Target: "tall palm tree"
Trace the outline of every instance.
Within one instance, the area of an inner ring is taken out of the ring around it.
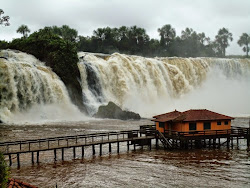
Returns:
[[[225,53],[226,49],[229,45],[229,41],[232,41],[233,40],[232,33],[230,33],[228,29],[224,28],[223,28],[219,30],[217,35],[216,36],[216,41],[219,45],[221,49],[223,57],[225,57]]]
[[[30,30],[27,25],[22,25],[17,29],[17,33],[21,33],[25,39],[28,35],[29,32],[30,34]]]
[[[241,46],[243,46],[243,51],[246,52],[246,56],[248,57],[248,53],[250,49],[249,47],[250,41],[250,35],[246,34],[248,33],[243,33],[238,41],[238,44]]]
[[[158,32],[161,38],[160,40],[162,45],[164,46],[166,45],[168,46],[171,41],[175,39],[176,35],[176,32],[174,28],[171,28],[173,27],[169,24],[166,24],[168,25],[164,25],[162,28],[158,28]]]

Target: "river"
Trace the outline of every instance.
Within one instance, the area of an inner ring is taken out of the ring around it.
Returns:
[[[167,151],[162,148],[155,150],[155,141],[151,151],[146,147],[142,148],[138,147],[136,151],[131,150],[127,151],[126,143],[120,146],[120,153],[117,155],[115,143],[112,147],[112,153],[108,154],[108,145],[103,147],[103,156],[98,156],[98,147],[96,156],[92,156],[92,152],[91,148],[86,148],[85,153],[85,157],[82,161],[80,150],[77,150],[77,159],[72,161],[72,153],[71,149],[65,150],[65,162],[60,161],[60,153],[58,161],[54,164],[52,152],[45,152],[40,154],[40,164],[31,165],[30,159],[30,155],[21,154],[21,168],[17,170],[15,158],[11,169],[11,177],[21,180],[40,187],[79,187],[221,187],[237,187],[241,188],[250,186],[250,154],[246,149],[246,141],[240,140],[238,149],[235,144],[234,149],[227,150],[226,148],[216,149],[200,149]],[[0,126],[0,142],[7,141],[30,139],[67,135],[71,135],[100,132],[138,129],[139,125],[152,124],[150,120],[145,119],[138,121],[128,121],[101,119],[87,119],[89,120],[74,122],[58,122],[38,124],[24,124],[20,125],[8,124]],[[236,118],[232,123],[233,126],[239,126],[248,127],[249,118]]]

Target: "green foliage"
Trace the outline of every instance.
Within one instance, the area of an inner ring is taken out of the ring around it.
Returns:
[[[187,57],[210,56],[216,56],[215,47],[208,37],[206,37],[205,33],[197,33],[190,28],[186,28],[182,33],[181,37],[177,36],[176,38],[176,31],[171,25],[167,24],[160,28],[158,30],[160,37],[160,41],[156,39],[151,39],[147,34],[145,29],[135,26],[129,27],[123,26],[119,28],[112,28],[108,27],[104,28],[99,28],[93,32],[93,37],[87,37],[79,36],[79,40],[77,43],[77,47],[79,51],[83,51],[99,53],[107,53],[120,52],[120,53],[140,55],[149,57],[156,56],[178,56]]]
[[[30,33],[30,30],[27,25],[21,25],[17,30],[17,31],[15,32],[20,33],[24,36],[22,37],[26,37],[25,38],[29,35],[27,34]]]
[[[10,26],[8,25],[10,25],[9,22],[10,17],[8,16],[1,16],[5,13],[4,12],[1,8],[0,10],[0,25]]]
[[[63,27],[59,27],[55,26],[51,27],[51,31],[55,34],[59,35],[61,37],[65,40],[72,42],[76,42],[76,41],[78,34],[77,30],[73,29],[66,25],[61,26]]]
[[[1,41],[0,39],[0,50],[3,49],[9,48],[8,47],[8,42],[4,41]]]
[[[76,48],[75,44],[66,40],[64,40],[57,35],[53,33],[51,28],[45,27],[47,28],[42,29],[37,32],[32,33],[28,38],[24,38],[18,39],[13,40],[9,47],[15,49],[26,52],[33,55],[42,61],[44,61],[49,66],[60,76],[63,81],[67,83],[74,80],[72,75],[77,75],[78,71],[77,64],[78,60]]]
[[[0,151],[0,188],[4,188],[7,187],[7,184],[9,176],[9,169],[4,159],[4,157],[2,153]]]
[[[245,53],[246,51],[246,55],[248,58],[248,53],[250,49],[249,47],[250,41],[250,35],[246,34],[248,33],[243,33],[238,41],[239,46],[243,47],[242,46],[244,47],[242,48]]]
[[[233,40],[232,33],[230,33],[228,29],[224,28],[223,28],[219,30],[217,35],[214,37],[216,38],[215,43],[218,49],[218,52],[222,54],[218,54],[221,55],[223,57],[225,57],[226,51],[225,51],[226,49],[229,45],[229,41],[232,41]]]

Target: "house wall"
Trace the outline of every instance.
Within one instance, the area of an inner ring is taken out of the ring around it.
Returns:
[[[231,129],[231,120],[226,120],[228,123],[228,125],[225,125],[225,120],[221,120],[221,125],[217,125],[217,122],[219,121],[211,121],[211,129],[209,130],[220,130]],[[178,123],[174,123],[172,127],[172,131],[185,132],[191,131],[189,129],[189,122],[180,122]],[[196,131],[204,131],[204,123],[203,121],[200,121],[196,122]],[[159,122],[156,122],[156,129],[160,131],[160,132],[164,132],[164,128],[159,127]],[[167,122],[165,122],[165,130],[169,130],[169,127]]]

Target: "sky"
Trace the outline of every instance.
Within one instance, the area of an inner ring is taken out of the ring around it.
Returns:
[[[132,26],[134,25],[145,28],[148,35],[152,38],[160,39],[157,29],[166,24],[171,24],[176,31],[177,35],[181,36],[181,31],[188,27],[199,33],[203,32],[213,41],[218,30],[224,27],[228,29],[233,35],[234,40],[227,49],[227,55],[243,55],[244,53],[237,43],[242,33],[246,33],[250,34],[250,0],[0,0],[0,8],[5,12],[4,15],[10,16],[10,27],[0,26],[0,40],[5,40],[9,41],[15,38],[21,37],[21,34],[16,33],[17,28],[23,24],[27,25],[32,32],[36,31],[46,26],[58,26],[67,25],[77,30],[79,35],[87,36],[91,36],[94,30],[101,27],[108,27]]]

